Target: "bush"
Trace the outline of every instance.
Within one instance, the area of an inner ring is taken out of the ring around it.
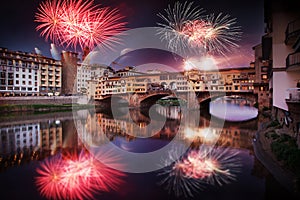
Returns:
[[[286,166],[291,170],[295,172],[298,175],[300,175],[300,167],[299,169],[300,163],[300,151],[297,146],[296,140],[290,136],[285,134],[284,134],[280,136],[279,136],[275,139],[274,140],[271,144],[271,149],[274,153],[276,157],[279,161],[283,161]]]
[[[275,140],[280,137],[279,135],[274,132],[272,132],[271,136],[273,140]]]
[[[269,124],[268,123],[267,128],[278,126],[281,124],[276,120],[275,120],[273,121]]]
[[[264,135],[268,140],[270,138],[269,133],[270,135],[270,132],[266,132]]]
[[[262,111],[266,111],[270,110],[270,108],[265,106],[264,106],[262,110]]]

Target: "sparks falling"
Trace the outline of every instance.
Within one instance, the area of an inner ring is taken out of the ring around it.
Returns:
[[[35,16],[35,22],[40,23],[36,28],[37,31],[41,31],[41,36],[45,37],[46,40],[50,40],[57,45],[76,48],[78,45],[82,50],[85,46],[91,49],[98,45],[102,47],[112,48],[114,44],[120,43],[120,40],[115,36],[126,30],[125,25],[128,23],[121,21],[125,18],[119,13],[118,9],[112,9],[108,7],[99,8],[93,5],[93,1],[73,0],[62,1],[60,0],[48,0],[41,3]]]

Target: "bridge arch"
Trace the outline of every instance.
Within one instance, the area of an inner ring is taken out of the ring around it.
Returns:
[[[255,94],[252,92],[219,92],[206,91],[202,92],[197,92],[197,97],[200,104],[203,103],[207,103],[217,98],[228,96],[234,96],[238,98],[243,98],[249,101],[250,101],[252,106],[257,102],[258,98],[257,94]]]
[[[140,106],[143,107],[148,107],[154,104],[155,104],[156,101],[162,98],[171,95],[167,93],[159,93],[157,94],[149,95],[144,98],[143,97],[140,101]]]

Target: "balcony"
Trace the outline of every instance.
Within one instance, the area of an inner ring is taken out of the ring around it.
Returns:
[[[287,88],[287,93],[286,102],[288,103],[292,103],[296,102],[300,103],[300,88],[289,88],[288,90]]]
[[[292,53],[287,56],[286,61],[286,70],[289,71],[295,71],[300,70],[300,52],[294,52],[296,53]]]
[[[298,20],[295,20],[289,23],[286,30],[285,35],[286,35],[285,40],[285,44],[290,45],[296,44],[295,43],[299,37],[300,35],[300,19],[296,19]]]

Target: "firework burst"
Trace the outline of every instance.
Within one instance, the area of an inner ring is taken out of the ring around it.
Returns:
[[[169,5],[168,9],[165,9],[167,15],[159,14],[157,15],[166,23],[158,23],[158,33],[161,37],[161,39],[167,41],[168,48],[174,51],[194,51],[202,53],[218,54],[225,55],[225,53],[230,51],[234,48],[239,46],[236,42],[240,40],[241,30],[237,23],[235,18],[231,18],[229,15],[217,14],[203,15],[203,9],[196,6],[192,7],[193,3],[188,3],[186,2],[183,4],[176,2],[173,9]]]
[[[41,23],[36,28],[36,30],[41,31],[41,36],[45,37],[46,40],[50,39],[52,41],[56,44],[68,47],[70,46],[75,48],[79,45],[82,50],[85,47],[92,49],[96,46],[112,48],[114,44],[121,42],[118,37],[113,37],[125,31],[126,22],[121,22],[124,18],[117,9],[112,9],[107,7],[99,8],[93,5],[93,1],[73,0],[64,1],[58,0],[48,0],[41,3],[35,16],[35,22]]]
[[[182,37],[182,34],[180,34],[183,30],[186,23],[191,21],[195,21],[201,19],[204,12],[204,10],[203,9],[198,7],[198,6],[193,7],[193,2],[187,3],[189,2],[184,2],[183,4],[179,2],[176,2],[173,8],[169,5],[167,9],[165,9],[166,15],[164,15],[160,13],[157,15],[165,22],[163,23],[158,23],[159,28],[158,29],[158,34],[160,35],[161,39],[162,40],[167,41],[168,47],[170,49],[176,52],[177,51],[185,51],[189,46],[185,37]]]
[[[164,177],[160,183],[161,185],[165,185],[167,190],[171,193],[173,193],[177,196],[193,197],[199,190],[203,190],[207,185],[220,186],[228,184],[236,179],[236,174],[238,173],[241,166],[239,161],[237,158],[237,152],[233,152],[227,149],[212,147],[203,146],[196,150],[192,150],[188,151],[186,155],[184,155],[179,159],[172,163],[174,164],[165,167],[159,175]],[[176,150],[169,153],[169,159],[174,160],[174,151],[176,154]]]
[[[69,154],[63,157],[61,156],[56,156],[42,163],[40,168],[37,169],[38,176],[36,178],[36,184],[42,196],[44,196],[49,199],[92,199],[94,193],[101,191],[117,190],[122,181],[120,177],[124,176],[124,174],[120,172],[107,167],[98,161],[92,156],[86,152],[82,151],[78,154]]]

